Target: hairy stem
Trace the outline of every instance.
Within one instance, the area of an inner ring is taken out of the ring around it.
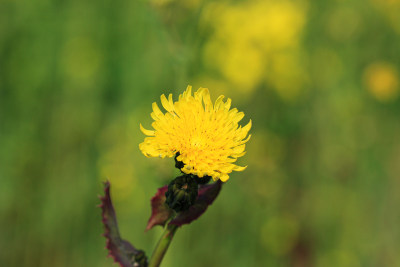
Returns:
[[[155,248],[151,257],[148,267],[156,267],[160,266],[162,260],[169,246],[178,227],[179,226],[173,225],[167,225],[167,226],[165,230]]]

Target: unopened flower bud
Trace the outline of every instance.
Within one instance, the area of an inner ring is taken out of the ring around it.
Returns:
[[[148,266],[147,262],[147,258],[144,252],[145,251],[139,250],[136,255],[135,254],[133,266],[136,267],[146,267]]]
[[[209,176],[202,176],[204,177],[193,176],[195,180],[199,185],[203,185],[208,183],[211,179],[213,177]]]
[[[183,175],[176,178],[168,185],[168,189],[165,194],[166,198],[166,204],[177,212],[185,211],[186,210],[195,203],[198,193],[198,185],[192,175]]]

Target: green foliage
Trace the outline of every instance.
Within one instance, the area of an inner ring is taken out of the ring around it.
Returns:
[[[3,230],[0,242],[0,266],[111,266],[113,261],[107,256],[97,196],[102,193],[102,182],[108,178],[113,186],[112,193],[122,235],[150,253],[159,237],[161,228],[144,233],[147,221],[136,219],[150,217],[150,199],[156,190],[178,175],[172,159],[147,159],[139,152],[138,145],[144,138],[139,129],[139,122],[149,126],[151,105],[163,93],[181,93],[188,85],[208,87],[214,99],[220,94],[231,97],[234,105],[247,114],[243,121],[253,120],[252,138],[240,163],[249,167],[243,172],[232,174],[217,200],[199,220],[178,230],[162,266],[400,266],[400,229],[400,193],[399,96],[400,41],[399,2],[386,0],[352,1],[317,0],[253,1],[125,1],[18,1],[2,0],[0,7],[0,226]]]

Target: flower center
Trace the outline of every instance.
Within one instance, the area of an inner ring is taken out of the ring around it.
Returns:
[[[201,137],[197,136],[196,136],[192,138],[191,141],[191,147],[194,148],[199,148],[203,147],[203,141]]]

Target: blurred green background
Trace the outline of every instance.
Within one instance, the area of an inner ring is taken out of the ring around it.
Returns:
[[[0,254],[0,266],[113,266],[112,259],[107,258],[97,196],[102,193],[102,181],[110,179],[122,236],[150,254],[162,231],[160,226],[144,234],[150,211],[150,199],[157,189],[177,175],[172,159],[146,159],[137,147],[145,139],[139,128],[139,122],[149,129],[151,105],[163,93],[174,93],[175,100],[188,84],[210,88],[213,99],[222,94],[233,99],[233,105],[246,113],[243,123],[253,119],[252,137],[247,147],[247,155],[238,161],[249,168],[243,172],[233,173],[217,200],[200,220],[179,230],[162,266],[319,266],[323,267],[400,266],[400,104],[399,100],[400,42],[400,0],[302,0],[218,1],[202,0],[182,1],[172,0],[134,1],[48,0],[0,0]]]

